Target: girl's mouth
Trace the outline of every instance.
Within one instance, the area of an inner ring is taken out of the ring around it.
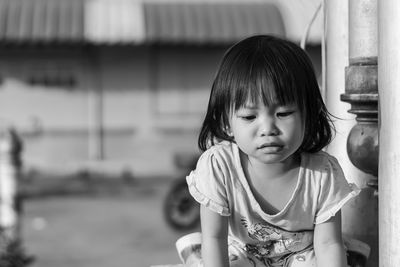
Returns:
[[[275,142],[270,142],[272,143],[265,143],[259,146],[258,149],[271,148],[281,148],[284,146],[280,144]]]

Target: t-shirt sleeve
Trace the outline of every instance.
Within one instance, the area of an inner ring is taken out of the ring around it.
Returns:
[[[224,174],[216,157],[213,152],[208,150],[201,155],[197,163],[196,169],[191,172],[186,178],[190,193],[196,201],[223,216],[230,216],[225,186]]]
[[[345,178],[344,174],[337,160],[333,157],[329,155],[326,165],[322,172],[320,190],[318,200],[318,205],[314,224],[319,224],[325,222],[336,214],[348,201],[356,196],[360,193],[360,189],[354,184],[349,184]]]

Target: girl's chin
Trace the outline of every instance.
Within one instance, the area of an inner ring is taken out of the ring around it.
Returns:
[[[286,153],[264,153],[260,155],[258,155],[255,157],[258,161],[265,164],[290,163],[290,164],[293,163],[293,159],[294,159],[293,155],[289,154],[288,156]]]

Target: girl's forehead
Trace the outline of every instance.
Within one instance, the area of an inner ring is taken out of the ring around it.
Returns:
[[[247,97],[246,101],[245,101],[240,105],[241,107],[250,108],[255,108],[263,106],[265,106],[265,105],[261,99],[260,97],[256,99],[252,99],[251,97]]]
[[[297,91],[293,90],[288,86],[282,86],[275,84],[271,81],[266,79],[265,80],[255,79],[255,82],[249,82],[248,86],[240,86],[232,88],[233,92],[231,96],[231,100],[235,106],[241,106],[251,104],[258,104],[258,102],[262,102],[269,105],[274,104],[285,104],[289,102],[295,102]]]

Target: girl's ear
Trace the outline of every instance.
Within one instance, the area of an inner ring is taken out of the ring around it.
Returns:
[[[225,132],[229,137],[233,137],[233,132],[232,132],[230,127],[228,126],[226,127],[225,128]]]

